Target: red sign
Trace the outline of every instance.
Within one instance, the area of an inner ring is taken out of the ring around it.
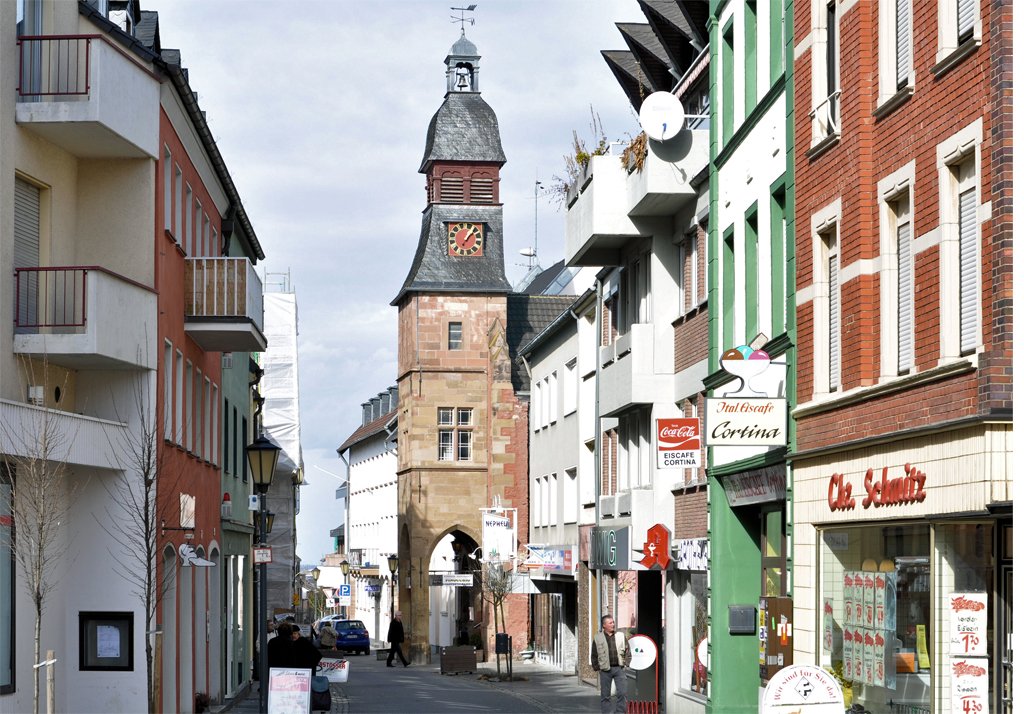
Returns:
[[[643,557],[638,563],[649,569],[667,569],[670,561],[670,543],[671,535],[667,527],[661,524],[656,524],[647,530],[647,539],[643,545]]]
[[[908,463],[903,466],[904,475],[889,479],[888,467],[884,467],[880,478],[876,480],[873,469],[869,468],[866,472],[863,481],[866,496],[859,501],[862,508],[867,509],[872,506],[879,507],[924,502],[926,495],[925,487],[926,474]],[[846,481],[846,477],[840,473],[835,473],[830,477],[828,489],[828,504],[831,511],[845,511],[855,509],[859,500],[853,496],[853,483]]]
[[[658,434],[658,468],[699,468],[701,443],[700,418],[691,417],[656,419]]]

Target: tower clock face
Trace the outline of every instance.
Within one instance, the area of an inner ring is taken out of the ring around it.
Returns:
[[[478,223],[459,222],[448,224],[448,255],[453,256],[475,256],[482,255],[483,247],[483,225]]]

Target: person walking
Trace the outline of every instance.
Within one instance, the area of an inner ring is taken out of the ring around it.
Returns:
[[[394,667],[393,660],[396,654],[406,668],[409,664],[401,650],[401,645],[404,641],[404,627],[401,620],[403,614],[399,611],[396,611],[389,627],[387,638],[390,645],[390,650],[387,659],[387,667]]]
[[[606,615],[601,618],[601,630],[593,637],[591,652],[591,666],[599,672],[602,714],[625,714],[627,710],[625,667],[629,667],[631,656],[625,634],[615,631],[615,622],[611,616]],[[616,700],[613,707],[611,696],[611,685],[614,680],[616,690]]]

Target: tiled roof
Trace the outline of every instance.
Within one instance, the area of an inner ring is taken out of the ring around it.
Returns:
[[[504,164],[506,160],[501,143],[497,118],[493,110],[477,92],[454,92],[447,95],[441,106],[431,119],[428,130],[426,144],[420,171],[425,173],[428,162],[439,161],[492,162]]]
[[[505,275],[501,206],[431,204],[424,213],[418,246],[408,275],[399,293],[391,304],[396,306],[407,292],[507,293],[512,290]],[[447,222],[466,221],[485,224],[483,256],[471,257],[450,256],[448,252]]]
[[[512,363],[512,382],[514,390],[518,392],[529,389],[529,381],[525,366],[518,358],[520,349],[527,344],[574,303],[577,296],[561,296],[510,294],[508,298],[507,337]]]
[[[339,454],[343,453],[353,446],[375,435],[386,431],[385,426],[397,414],[397,409],[389,412],[357,428],[345,441],[337,450]]]

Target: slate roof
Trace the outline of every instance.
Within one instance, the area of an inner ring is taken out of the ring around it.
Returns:
[[[429,164],[436,161],[491,162],[501,165],[507,161],[502,148],[497,118],[493,110],[477,92],[453,92],[448,94],[440,107],[431,119],[428,129],[425,150],[419,171],[425,173]]]
[[[430,204],[424,212],[419,242],[412,266],[400,291],[391,303],[396,306],[407,292],[509,293],[512,289],[505,275],[501,206],[476,205]],[[457,257],[448,255],[447,222],[465,221],[485,224],[483,255],[475,257]]]
[[[158,13],[154,11],[142,11],[140,20],[136,26],[135,31],[136,38],[144,45],[159,53],[160,48]]]
[[[643,65],[646,75],[651,78],[652,84],[656,90],[670,91],[681,76],[681,71],[674,67],[671,59],[650,25],[643,23],[617,23],[616,25],[626,42],[627,46],[637,60]],[[676,70],[676,75],[671,74]]]
[[[449,52],[449,56],[454,57],[460,57],[479,58],[479,54],[476,45],[469,40],[463,34],[453,45]]]
[[[353,446],[375,435],[386,431],[386,426],[389,421],[397,415],[397,408],[359,427],[338,447],[337,452],[340,454],[346,451]]]
[[[516,392],[528,391],[530,387],[526,367],[519,358],[519,350],[530,342],[574,303],[577,296],[526,295],[521,293],[508,295],[507,329],[506,333],[512,364],[512,385]]]
[[[603,50],[601,54],[611,69],[634,109],[638,112],[644,98],[654,92],[651,80],[638,62],[633,53],[627,50]]]
[[[540,295],[547,289],[564,268],[564,258],[537,274],[535,278],[519,292],[524,294],[533,295]]]
[[[709,16],[709,9],[707,1],[693,0],[638,0],[642,10],[669,53],[684,56],[681,49],[669,35],[677,33],[690,43],[693,56],[709,43],[706,27]],[[685,71],[690,62],[682,60],[681,70]]]

